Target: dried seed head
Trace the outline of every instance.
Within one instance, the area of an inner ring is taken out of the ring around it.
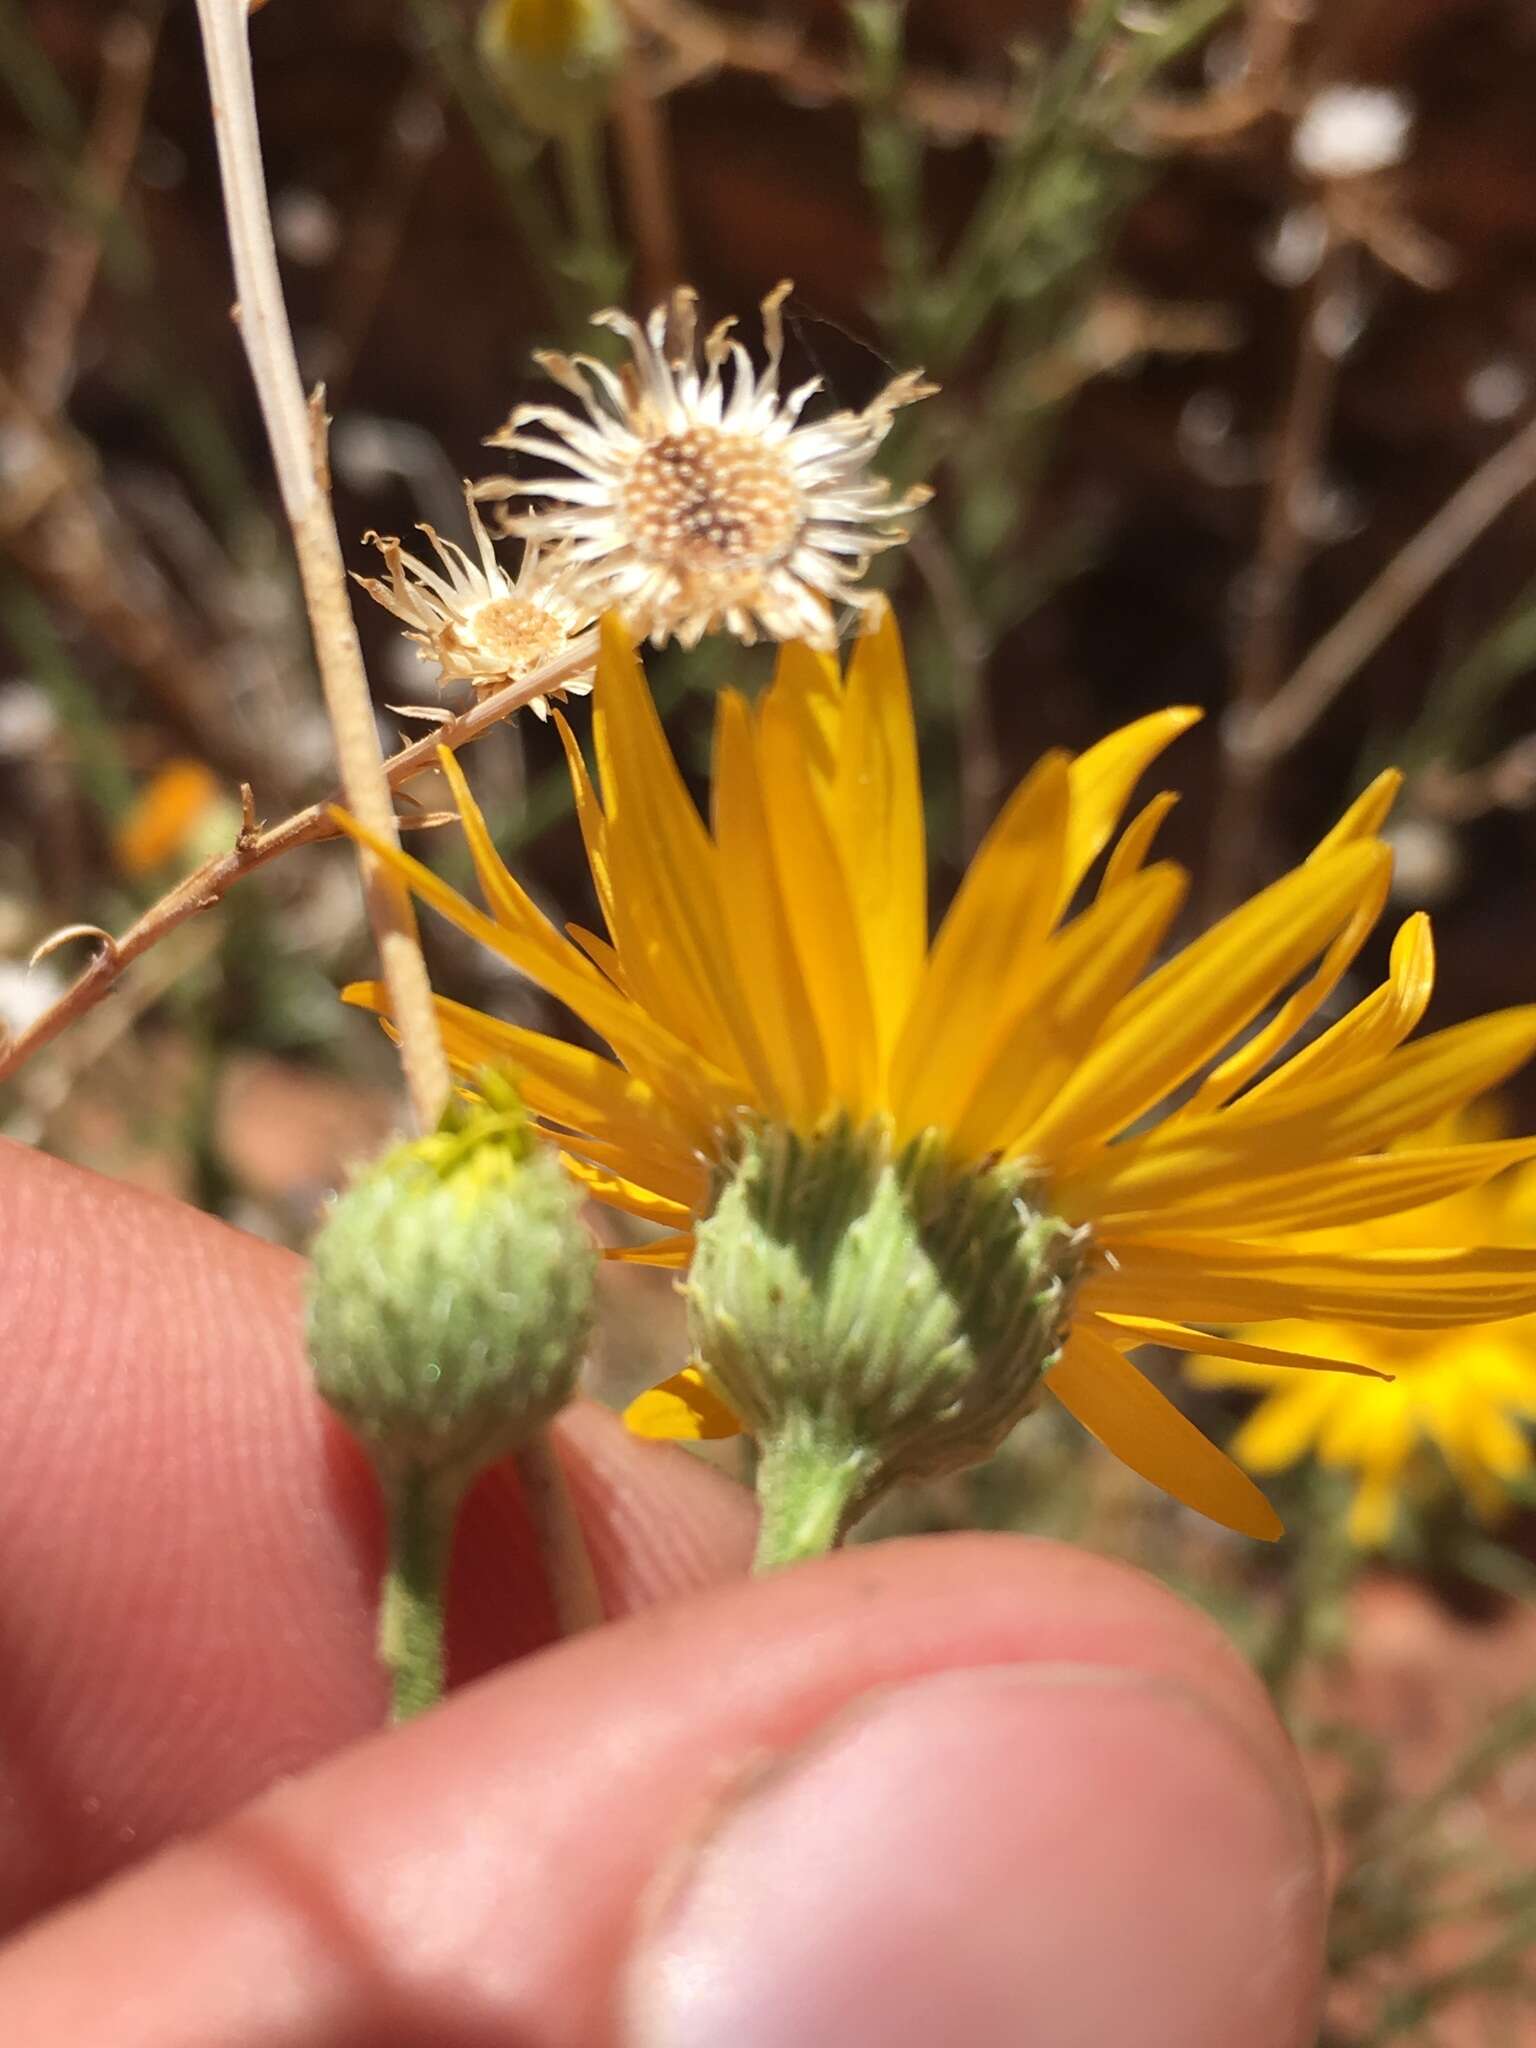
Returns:
[[[468,484],[464,487],[476,557],[427,526],[421,528],[439,556],[440,570],[404,552],[397,538],[369,535],[384,559],[388,581],[358,576],[357,582],[407,627],[407,636],[438,662],[444,678],[470,681],[478,694],[508,682],[520,682],[557,657],[591,624],[595,614],[570,575],[541,557],[536,542],[528,542],[516,578],[509,576],[499,563]],[[591,690],[590,667],[562,681],[549,695],[581,694]],[[542,695],[529,701],[537,716],[547,717],[548,699]]]
[[[767,363],[759,372],[725,320],[699,338],[694,293],[680,289],[642,325],[615,311],[595,317],[628,340],[633,358],[620,375],[588,356],[541,355],[541,365],[584,409],[585,418],[552,403],[520,406],[491,444],[552,460],[566,473],[490,479],[480,486],[481,497],[543,499],[546,508],[513,519],[514,530],[558,546],[598,607],[618,609],[638,636],[690,645],[718,626],[742,638],[804,639],[824,648],[836,639],[836,607],[868,608],[873,596],[860,587],[872,555],[907,538],[899,517],[927,500],[925,488],[895,496],[869,468],[898,410],[932,391],[916,372],[896,377],[860,412],[845,410],[808,422],[800,418],[820,379],[781,393],[784,283],[762,302]]]

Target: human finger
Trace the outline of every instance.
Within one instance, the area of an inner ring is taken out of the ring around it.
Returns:
[[[300,1770],[381,1723],[386,1695],[373,1652],[373,1614],[383,1543],[376,1487],[357,1446],[312,1393],[301,1338],[302,1261],[206,1217],[0,1140],[0,1440],[6,1464],[0,1515],[0,1929],[236,1806],[279,1776]],[[618,1614],[741,1569],[750,1547],[751,1509],[743,1492],[680,1453],[632,1441],[612,1417],[588,1406],[562,1424],[559,1443],[609,1611]],[[456,1553],[449,1618],[451,1673],[462,1680],[550,1640],[554,1627],[531,1529],[510,1467],[490,1472],[468,1501]]]
[[[1322,1908],[1317,1843],[1294,1760],[1259,1689],[1211,1624],[1133,1571],[1049,1544],[966,1535],[890,1543],[677,1601],[499,1672],[419,1721],[348,1753],[33,1931],[0,1964],[0,2035],[67,2048],[401,2048],[430,2039],[435,2048],[720,2048],[886,2047],[1048,2048],[1306,2048],[1315,2022]]]

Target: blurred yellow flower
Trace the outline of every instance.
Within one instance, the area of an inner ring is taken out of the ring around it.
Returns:
[[[1338,1363],[1316,1349],[1341,1320],[1428,1332],[1536,1312],[1536,1251],[1464,1248],[1458,1236],[1404,1249],[1295,1238],[1298,1226],[1355,1225],[1481,1185],[1536,1142],[1455,1145],[1407,1154],[1381,1149],[1500,1081],[1536,1048],[1536,1008],[1513,1009],[1406,1044],[1431,993],[1428,921],[1412,916],[1397,935],[1388,981],[1318,1037],[1275,1065],[1355,959],[1384,906],[1391,855],[1377,837],[1397,780],[1379,777],[1300,866],[1153,969],[1186,895],[1184,872],[1147,856],[1172,796],[1156,796],[1114,837],[1141,774],[1198,713],[1176,708],[1138,720],[1074,758],[1056,751],[1040,761],[1002,811],[930,944],[924,825],[912,712],[897,628],[880,613],[847,667],[801,643],[783,648],[772,685],[754,705],[731,690],[719,697],[709,827],[693,806],[628,640],[607,620],[593,706],[601,801],[562,720],[580,822],[607,935],[555,929],[506,869],[451,755],[446,755],[488,915],[419,863],[369,840],[423,899],[552,993],[613,1049],[614,1058],[441,1001],[447,1052],[462,1071],[509,1060],[526,1098],[596,1195],[669,1233],[637,1255],[653,1264],[687,1265],[694,1222],[709,1212],[747,1133],[767,1125],[805,1134],[879,1121],[897,1146],[933,1132],[957,1169],[1026,1160],[1037,1172],[1041,1208],[1089,1232],[1067,1338],[1045,1387],[1134,1470],[1222,1523],[1271,1538],[1280,1524],[1256,1487],[1124,1355],[1148,1343],[1309,1370]],[[731,1423],[694,1371],[641,1400],[631,1419],[651,1433],[714,1434]],[[1205,1335],[1199,1325],[1281,1322],[1282,1343]],[[371,984],[350,993],[377,1010],[384,996]],[[1095,888],[1083,884],[1113,839]],[[1146,1127],[1175,1090],[1185,1099]]]
[[[186,849],[200,827],[221,801],[221,787],[213,771],[203,762],[189,758],[174,758],[162,766],[145,786],[117,826],[113,836],[113,851],[120,870],[132,879],[142,879],[158,871]]]
[[[1348,1523],[1350,1537],[1361,1548],[1377,1548],[1389,1540],[1403,1507],[1442,1489],[1447,1472],[1483,1518],[1494,1520],[1511,1505],[1511,1488],[1531,1471],[1534,1453],[1524,1425],[1536,1420],[1536,1315],[1491,1324],[1450,1329],[1382,1329],[1330,1323],[1306,1326],[1314,1341],[1394,1376],[1390,1385],[1330,1377],[1297,1382],[1270,1366],[1204,1355],[1189,1360],[1189,1376],[1203,1386],[1252,1388],[1263,1396],[1232,1442],[1235,1455],[1257,1472],[1277,1471],[1312,1453],[1324,1464],[1350,1473],[1355,1487]],[[1348,1244],[1440,1244],[1470,1241],[1529,1246],[1536,1237],[1536,1165],[1513,1168],[1495,1181],[1394,1219],[1363,1223],[1348,1232]],[[1464,1118],[1442,1137],[1452,1144],[1487,1135],[1488,1123]],[[1296,1239],[1298,1246],[1342,1244],[1346,1234],[1335,1230]],[[1302,1326],[1267,1333],[1289,1342]],[[1399,1156],[1409,1160],[1423,1150],[1405,1148]]]

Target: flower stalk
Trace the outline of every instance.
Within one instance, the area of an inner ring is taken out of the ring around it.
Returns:
[[[380,1655],[391,1675],[397,1719],[433,1703],[443,1687],[443,1582],[457,1508],[473,1477],[500,1458],[519,1456],[539,1535],[550,1542],[550,1576],[565,1628],[573,1626],[584,1560],[579,1529],[544,1441],[547,1426],[572,1397],[593,1313],[597,1251],[581,1218],[580,1190],[530,1124],[510,1079],[490,1069],[479,1076],[480,1095],[451,1105],[436,1133],[397,1147],[364,1171],[334,1204],[312,1248],[307,1336],[316,1389],[353,1430],[374,1463],[387,1504],[391,1543],[381,1605]]]
[[[837,1547],[858,1512],[875,1477],[875,1460],[867,1451],[828,1439],[804,1418],[794,1418],[775,1439],[765,1444],[758,1462],[756,1485],[762,1519],[752,1568],[756,1574],[824,1554]]]
[[[432,1706],[442,1696],[445,1680],[444,1632],[447,1576],[459,1508],[466,1485],[459,1472],[433,1470],[421,1461],[406,1459],[383,1479],[388,1536],[387,1563],[380,1596],[377,1653],[391,1684],[391,1720],[399,1724]]]

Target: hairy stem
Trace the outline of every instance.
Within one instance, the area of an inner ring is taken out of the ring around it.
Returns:
[[[444,1634],[446,1576],[464,1483],[458,1475],[435,1474],[412,1462],[383,1475],[388,1525],[388,1556],[379,1609],[378,1653],[391,1681],[391,1719],[398,1724],[435,1704],[443,1694],[445,1673]]]
[[[752,1571],[759,1573],[829,1552],[840,1543],[873,1479],[873,1461],[867,1453],[842,1444],[824,1442],[809,1425],[791,1426],[762,1448],[755,1482],[762,1517]]]

